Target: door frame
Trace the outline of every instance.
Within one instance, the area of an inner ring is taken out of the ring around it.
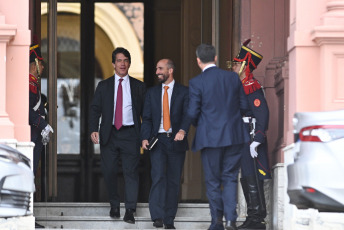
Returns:
[[[100,168],[100,155],[94,153],[93,145],[89,138],[88,113],[90,103],[92,99],[95,86],[95,68],[93,63],[95,63],[95,26],[94,17],[95,3],[100,2],[106,2],[110,3],[121,2],[143,2],[145,7],[144,18],[144,38],[145,42],[144,49],[144,79],[147,86],[152,86],[154,83],[151,77],[146,78],[145,76],[153,76],[154,72],[150,66],[154,65],[154,40],[151,36],[153,28],[153,1],[145,0],[130,1],[124,0],[120,1],[116,0],[103,1],[93,0],[86,1],[56,0],[47,0],[48,4],[48,77],[48,92],[49,114],[48,121],[56,132],[58,132],[57,125],[57,26],[57,2],[80,2],[81,6],[80,25],[80,64],[82,67],[80,70],[80,84],[81,88],[80,93],[80,154],[76,155],[62,154],[57,155],[57,136],[53,135],[48,145],[47,162],[47,201],[63,201],[59,195],[58,178],[62,173],[66,177],[75,177],[75,170],[80,172],[75,179],[78,183],[78,187],[74,196],[73,201],[83,202],[95,200],[95,196],[100,196],[94,187],[94,183],[102,176]],[[36,32],[40,32],[40,14],[34,14],[36,23]],[[36,6],[34,11],[40,12],[40,6],[41,0],[35,0]],[[140,200],[145,200],[144,197],[148,197],[148,193],[144,192]],[[150,164],[144,156],[141,161]],[[147,184],[142,189],[147,190]]]

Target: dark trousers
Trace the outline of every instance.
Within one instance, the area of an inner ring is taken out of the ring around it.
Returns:
[[[258,173],[259,179],[262,180],[267,179],[271,179],[271,175],[269,165],[267,154],[267,142],[263,142],[265,143],[260,144],[257,149],[258,154],[257,161],[257,168],[261,173],[257,172],[255,171],[254,160],[251,156],[250,153],[250,143],[245,143],[241,151],[242,156],[241,163],[241,176],[242,178],[249,177],[253,177]]]
[[[120,199],[118,193],[118,182],[117,177],[119,169],[119,160],[121,160],[125,184],[125,209],[136,209],[138,193],[139,178],[138,173],[138,167],[140,155],[139,150],[139,140],[136,134],[134,127],[129,128],[123,127],[119,130],[113,127],[111,133],[110,141],[105,145],[100,145],[101,155],[101,167],[104,177],[108,192],[111,207],[119,207],[120,203]]]
[[[181,176],[185,158],[185,151],[173,151],[172,145],[173,141],[173,137],[168,137],[165,135],[158,135],[159,139],[157,145],[150,151],[152,184],[149,199],[149,207],[151,218],[153,221],[159,218],[163,219],[165,225],[169,224],[173,225],[178,206]]]
[[[35,175],[38,168],[40,158],[41,154],[43,148],[42,137],[39,132],[31,132],[31,140],[35,145],[33,151],[33,169],[34,175]]]
[[[242,144],[224,147],[214,148],[206,148],[201,151],[202,161],[204,172],[207,192],[212,220],[212,224],[215,224],[218,219],[224,215],[227,221],[236,221],[237,217],[236,209],[237,199],[237,186],[238,180],[237,180],[240,164],[241,155],[240,152]],[[223,191],[221,188],[223,185]]]

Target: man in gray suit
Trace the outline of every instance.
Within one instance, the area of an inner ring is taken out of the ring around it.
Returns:
[[[111,217],[120,217],[120,211],[119,207],[120,203],[117,187],[117,176],[119,169],[118,161],[121,159],[125,183],[125,205],[126,211],[123,220],[129,223],[135,223],[134,214],[137,202],[139,178],[138,175],[138,166],[140,155],[140,131],[144,100],[146,88],[144,83],[128,75],[128,71],[131,63],[131,58],[130,54],[126,49],[119,47],[114,50],[112,54],[112,64],[115,71],[115,75],[98,83],[93,100],[90,106],[89,124],[91,132],[91,139],[94,144],[100,144],[101,156],[101,166],[108,192],[111,206],[110,213]],[[100,129],[99,122],[101,117]]]

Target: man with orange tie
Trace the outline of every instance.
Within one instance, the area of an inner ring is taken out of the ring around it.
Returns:
[[[173,62],[169,59],[161,59],[156,66],[156,73],[158,80],[161,84],[151,88],[147,92],[145,100],[141,132],[142,144],[142,148],[147,150],[148,144],[148,140],[153,137],[157,137],[158,141],[150,151],[152,184],[149,199],[149,208],[154,227],[159,228],[165,225],[165,229],[175,229],[174,221],[178,206],[178,202],[181,176],[185,158],[185,154],[188,147],[187,134],[190,126],[190,122],[186,114],[187,112],[189,96],[188,95],[188,88],[175,82],[173,75],[175,68]]]
[[[90,137],[94,144],[100,144],[101,167],[107,188],[111,206],[110,213],[110,217],[116,218],[120,218],[120,201],[117,186],[117,175],[119,171],[119,159],[121,159],[125,184],[125,207],[126,211],[123,220],[128,223],[135,224],[134,213],[136,209],[138,194],[138,186],[139,182],[138,167],[140,156],[140,132],[143,104],[146,88],[144,83],[130,76],[128,72],[131,62],[131,56],[128,50],[119,46],[112,52],[112,64],[115,71],[114,75],[100,82],[97,87],[90,107],[89,124],[91,133]],[[101,122],[99,127],[99,121],[101,117]]]

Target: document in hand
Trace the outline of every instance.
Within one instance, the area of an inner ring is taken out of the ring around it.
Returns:
[[[148,150],[150,150],[154,147],[158,140],[158,137],[156,136],[154,136],[149,139],[149,143],[147,147]]]

